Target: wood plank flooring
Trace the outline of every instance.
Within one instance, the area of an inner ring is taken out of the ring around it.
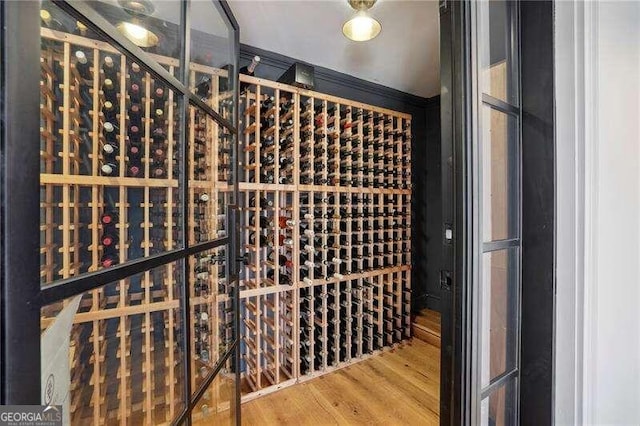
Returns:
[[[397,425],[437,425],[439,421],[439,403],[440,349],[419,339],[413,339],[398,348],[318,378],[286,388],[274,393],[245,403],[242,407],[242,421],[243,425]]]
[[[414,318],[412,324],[413,336],[437,347],[440,347],[441,341],[441,321],[440,314],[434,310],[424,309]]]

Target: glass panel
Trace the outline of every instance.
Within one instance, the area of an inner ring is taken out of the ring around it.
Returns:
[[[505,372],[509,371],[516,366],[517,349],[518,305],[518,248],[513,249],[501,250],[483,254],[483,262],[482,269],[483,273],[481,301],[482,312],[481,333],[482,350],[481,369],[481,387],[487,386],[491,380]]]
[[[196,403],[191,415],[193,425],[231,425],[235,424],[236,414],[236,406],[235,402],[236,390],[235,374],[230,359],[213,380],[201,398]]]
[[[193,377],[192,388],[195,392],[205,378],[209,375],[231,347],[234,341],[233,322],[233,309],[232,288],[228,281],[228,273],[226,265],[226,247],[222,246],[215,249],[203,252],[189,258],[189,269],[191,276],[190,300],[192,345],[191,350],[193,355],[192,364]]]
[[[491,395],[483,400],[481,406],[481,426],[513,426],[518,424],[516,417],[516,378],[511,378],[505,384],[493,391]]]
[[[219,4],[210,0],[195,0],[191,1],[190,56],[191,60],[190,67],[189,85],[199,97],[231,122],[236,125],[233,115],[233,96],[235,88],[235,82],[233,76],[236,61],[234,31],[226,15],[220,8]]]
[[[69,417],[65,424],[83,425],[128,423],[133,424],[165,424],[171,422],[185,406],[184,383],[184,348],[182,344],[183,332],[180,301],[183,278],[179,262],[174,262],[92,290],[75,297],[43,307],[41,311],[42,377],[54,376],[56,390],[68,387],[70,393],[62,414]]]
[[[492,1],[479,2],[480,59],[481,63],[480,77],[481,81],[481,91],[515,106],[518,100],[517,87],[517,80],[513,71],[517,69],[517,61],[512,56],[511,50],[514,42],[511,21],[516,16],[515,8],[518,3],[511,1]]]
[[[41,282],[45,284],[154,254],[183,247],[179,177],[183,162],[179,160],[180,112],[180,98],[153,74],[147,72],[108,43],[63,33],[75,20],[47,1],[42,6],[41,71],[41,169],[40,181],[41,223]]]
[[[492,241],[518,237],[518,195],[519,185],[517,175],[517,139],[517,120],[513,117],[484,105],[482,119],[482,158],[483,236],[483,241]]]
[[[226,182],[230,178],[231,156],[231,139],[227,137],[220,126],[207,114],[195,107],[190,106],[189,110],[188,157],[190,166],[189,173],[189,183],[190,205],[188,225],[189,240],[190,244],[200,243],[227,236],[226,221],[227,206],[233,203],[233,187]]]
[[[177,0],[152,1],[146,0],[120,0],[116,2],[111,0],[92,0],[85,2],[99,14],[117,28],[119,32],[141,49],[151,54],[152,58],[158,62],[174,75],[178,76],[182,48],[181,43],[181,2]],[[91,38],[97,37],[94,33],[76,26],[74,21],[70,31]]]

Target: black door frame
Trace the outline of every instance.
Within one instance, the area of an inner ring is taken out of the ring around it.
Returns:
[[[466,260],[471,255],[468,234],[471,227],[470,218],[466,213],[471,201],[467,197],[470,192],[467,172],[471,142],[470,127],[465,125],[471,114],[471,102],[464,102],[470,91],[470,6],[467,2],[440,0],[441,100],[441,139],[443,263],[440,277],[441,287],[441,349],[440,424],[445,425],[467,424],[470,411],[468,392],[471,388],[468,373],[471,360],[466,346],[470,336],[463,324],[467,323],[470,306]]]
[[[521,1],[520,6],[521,103],[522,107],[522,266],[521,368],[519,394],[521,424],[547,425],[553,423],[553,380],[555,281],[554,253],[555,249],[555,162],[553,62],[553,1]],[[471,120],[473,57],[471,47],[471,4],[467,1],[440,0],[441,56],[441,101],[443,245],[443,264],[441,274],[441,304],[442,324],[440,424],[445,425],[470,424],[474,386],[471,381],[473,361],[473,334],[470,328],[472,291],[468,261],[472,262],[475,256],[470,243],[474,225],[471,209],[474,202],[470,195],[472,162],[471,158],[473,138]]]
[[[238,280],[237,255],[239,241],[236,205],[229,205],[227,210],[228,232],[225,237],[191,245],[186,240],[183,248],[132,261],[103,270],[59,281],[41,288],[39,275],[40,213],[40,137],[39,128],[40,104],[40,1],[7,1],[0,5],[2,56],[0,66],[0,92],[3,98],[0,104],[2,169],[0,173],[0,250],[2,257],[0,264],[0,404],[37,405],[41,404],[40,367],[41,362],[40,333],[41,307],[174,261],[180,261],[183,277],[181,302],[187,302],[189,281],[186,260],[189,256],[226,245],[228,282],[232,284]],[[181,96],[182,128],[179,141],[182,159],[186,157],[186,112],[189,104],[195,106],[237,136],[238,108],[237,74],[239,55],[239,27],[226,0],[210,0],[227,19],[234,31],[234,62],[228,72],[234,88],[234,124],[224,118],[192,92],[184,82],[171,74],[141,49],[119,33],[111,24],[91,7],[80,1],[52,0],[56,5],[70,15],[84,22],[88,28],[131,57],[141,66],[154,74]],[[190,389],[190,361],[185,362],[185,407],[174,421],[178,423],[188,422],[191,411],[229,358],[235,364],[236,390],[235,398],[236,422],[240,425],[239,356],[239,290],[237,284],[233,287],[235,340],[216,367],[197,389]],[[188,64],[190,51],[189,18],[190,1],[181,2],[181,21],[186,25],[180,30],[181,63]],[[189,303],[181,303],[182,321],[185,326],[182,339],[186,360],[190,360]],[[183,167],[181,178],[184,209],[181,226],[185,229],[188,210],[188,167]],[[233,167],[234,199],[238,201],[237,167]],[[237,145],[234,141],[232,157],[237,160]]]

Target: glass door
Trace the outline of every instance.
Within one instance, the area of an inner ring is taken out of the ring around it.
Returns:
[[[5,23],[33,40],[33,32],[39,33],[38,51],[24,50],[25,57],[39,57],[40,85],[22,101],[39,100],[39,158],[30,171],[39,176],[39,223],[31,226],[40,234],[39,267],[32,275],[28,271],[6,287],[36,288],[35,297],[21,302],[39,307],[40,351],[30,352],[13,347],[7,366],[40,366],[40,383],[19,383],[29,403],[59,406],[66,424],[164,424],[190,422],[196,424],[227,424],[239,422],[237,256],[238,228],[236,224],[237,179],[236,175],[238,27],[226,3],[211,0],[175,1],[43,1],[36,7],[2,6],[33,26]],[[11,248],[27,243],[24,235],[8,240]],[[4,142],[10,152],[22,141],[11,138]],[[2,396],[7,403],[18,400],[9,392]],[[25,192],[21,196],[33,198],[37,192]],[[7,61],[28,60],[17,56]]]
[[[478,227],[477,243],[473,248],[479,252],[475,262],[474,287],[477,291],[476,314],[473,319],[477,324],[477,382],[479,405],[475,410],[481,425],[510,425],[518,423],[519,338],[521,265],[521,196],[521,171],[518,39],[518,3],[511,1],[483,1],[476,4],[475,15],[477,66],[477,94],[473,116],[477,120],[476,167]]]
[[[443,301],[442,404],[442,423],[484,425],[518,425],[520,329],[521,238],[521,126],[518,21],[519,3],[514,1],[480,1],[476,2],[441,2],[442,43],[443,190],[445,254],[445,267],[442,273]]]

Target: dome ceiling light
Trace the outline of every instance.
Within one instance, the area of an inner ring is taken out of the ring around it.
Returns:
[[[137,46],[147,48],[152,47],[157,45],[159,41],[159,37],[154,32],[147,28],[148,25],[145,24],[146,18],[155,12],[155,7],[151,1],[147,0],[117,0],[120,7],[132,17],[130,22],[124,21],[117,24],[115,27]]]
[[[353,17],[344,24],[342,30],[344,35],[351,40],[356,41],[367,41],[377,37],[382,28],[380,23],[369,15],[367,11],[376,4],[376,0],[348,0],[350,5],[356,12],[355,16]]]

